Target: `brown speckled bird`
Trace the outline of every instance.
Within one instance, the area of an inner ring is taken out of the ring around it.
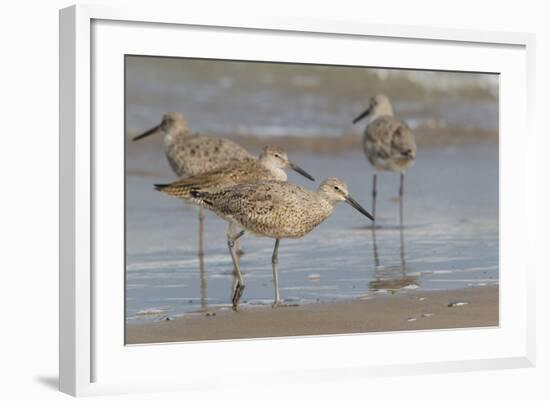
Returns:
[[[264,148],[258,159],[248,159],[240,161],[234,161],[220,168],[176,181],[170,184],[156,184],[154,189],[167,194],[179,198],[198,205],[202,208],[203,205],[195,200],[190,194],[191,191],[208,191],[219,190],[231,186],[244,183],[251,183],[264,180],[285,181],[288,179],[284,168],[290,168],[314,182],[314,178],[297,165],[289,161],[286,151],[280,147],[268,146]],[[228,235],[234,234],[234,225],[230,222],[228,230]]]
[[[277,265],[278,261],[278,246],[281,238],[299,238],[307,234],[329,217],[333,210],[336,203],[340,201],[345,201],[367,217],[372,220],[372,216],[357,203],[349,194],[347,186],[343,181],[337,178],[329,178],[322,182],[317,191],[313,192],[291,183],[279,181],[263,181],[250,184],[242,184],[215,191],[191,191],[190,195],[200,204],[209,209],[228,221],[240,226],[244,229],[235,235],[228,235],[228,244],[237,278],[237,283],[233,291],[232,299],[233,307],[236,310],[244,289],[244,283],[239,264],[234,247],[234,242],[248,231],[259,236],[275,238],[275,245],[272,257],[272,266],[275,292],[274,307],[279,304],[279,295]]]
[[[364,132],[363,143],[365,155],[374,169],[373,175],[372,208],[374,217],[376,210],[376,183],[378,171],[395,171],[400,173],[399,199],[400,203],[400,224],[403,225],[404,172],[414,163],[416,156],[416,145],[413,132],[404,122],[394,117],[393,109],[389,100],[385,95],[377,94],[370,99],[369,107],[353,120],[354,124],[370,114],[371,119]]]
[[[231,140],[199,134],[193,134],[189,129],[186,120],[182,114],[175,112],[169,112],[164,115],[160,124],[133,138],[136,141],[156,133],[164,133],[164,143],[166,156],[171,167],[175,174],[180,177],[185,177],[203,173],[219,168],[233,161],[250,159],[254,157],[242,147]],[[199,255],[204,254],[204,211],[201,207],[199,211]]]
[[[169,184],[158,184],[154,187],[161,192],[192,202],[195,202],[194,198],[190,196],[190,191],[206,191],[219,190],[231,186],[244,183],[251,183],[264,180],[287,181],[287,175],[284,169],[290,168],[314,182],[314,178],[297,165],[289,161],[286,151],[280,147],[266,146],[262,152],[258,159],[250,159],[239,161],[234,161],[220,168],[207,172],[178,180]]]

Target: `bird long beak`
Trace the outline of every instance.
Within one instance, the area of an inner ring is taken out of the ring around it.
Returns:
[[[290,168],[298,173],[312,181],[316,181],[315,180],[311,175],[295,164],[290,162],[289,161],[288,165]]]
[[[162,123],[158,125],[139,135],[133,138],[133,141],[137,141],[150,135],[151,135],[161,131],[160,130]]]
[[[353,120],[353,124],[357,123],[359,121],[370,114],[372,108],[369,106],[366,110]]]
[[[361,213],[370,219],[370,220],[374,221],[374,217],[368,212],[360,205],[350,196],[348,196],[350,195],[346,196],[345,201]]]

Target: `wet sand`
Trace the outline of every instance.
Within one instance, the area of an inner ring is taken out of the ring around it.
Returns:
[[[278,146],[295,151],[302,151],[318,154],[337,154],[356,149],[362,149],[362,139],[363,135],[361,130],[360,134],[351,132],[336,136],[319,136],[307,137],[296,134],[291,134],[275,136],[245,135],[230,135],[208,131],[208,135],[230,139],[254,153],[258,153],[266,144]],[[416,128],[415,133],[417,145],[424,149],[477,144],[498,144],[498,130],[469,127],[433,127],[423,126]],[[127,146],[127,150],[131,156],[133,152],[150,152],[153,147],[157,152],[163,149],[162,135],[148,140],[146,144],[140,144],[140,147],[132,146]],[[132,131],[127,133],[128,142],[141,131]]]
[[[236,313],[227,308],[213,309],[206,313],[190,314],[173,320],[132,325],[127,325],[127,344],[135,344],[208,340],[254,338],[394,331],[498,326],[498,286],[487,286],[460,290],[438,291],[414,291],[392,295],[376,295],[369,299],[335,303],[312,304],[274,308],[267,306],[244,306]],[[466,304],[452,306],[448,305],[458,302]]]

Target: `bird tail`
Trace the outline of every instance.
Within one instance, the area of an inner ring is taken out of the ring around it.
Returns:
[[[169,184],[155,184],[155,190],[184,200],[196,205],[209,207],[213,204],[207,199],[208,192],[203,190],[200,186],[191,185],[190,183],[184,183],[185,179]]]
[[[187,177],[168,184],[155,184],[155,188],[156,190],[178,198],[189,200],[191,198],[190,191],[201,191],[208,190],[216,185],[216,177],[211,174],[200,174],[193,176]]]
[[[189,199],[190,193],[192,189],[185,185],[181,185],[176,183],[170,184],[155,184],[154,186],[157,191],[164,193],[168,195],[183,199]]]

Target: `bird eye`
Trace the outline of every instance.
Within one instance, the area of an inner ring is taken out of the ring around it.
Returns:
[[[338,186],[334,186],[334,189],[338,191],[340,190]]]

